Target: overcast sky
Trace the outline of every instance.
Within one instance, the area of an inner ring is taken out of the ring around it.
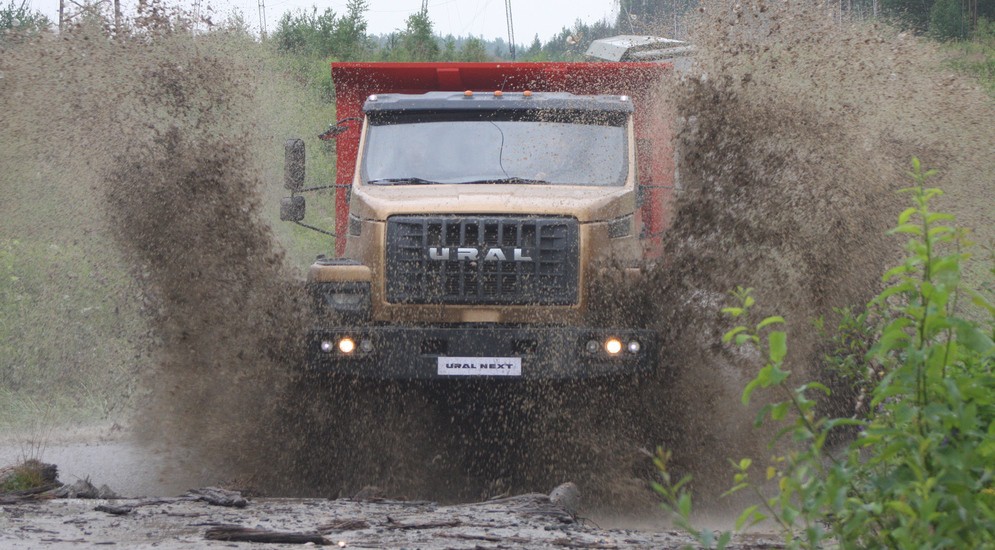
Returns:
[[[511,0],[516,43],[528,45],[537,33],[544,43],[564,27],[571,27],[577,19],[590,23],[606,18],[613,20],[617,9],[617,0]],[[437,34],[458,36],[475,35],[490,39],[501,37],[507,40],[507,31],[504,0],[429,0],[429,14]],[[420,9],[421,0],[369,0],[368,20],[370,34],[385,34],[404,28],[406,17]],[[268,31],[272,32],[284,12],[317,5],[319,12],[329,7],[339,15],[345,12],[346,0],[264,0]],[[202,8],[208,4],[223,17],[234,9],[241,10],[249,24],[258,29],[259,17],[258,0],[201,0]],[[59,0],[29,0],[32,7],[47,15],[54,22],[58,21]],[[132,12],[138,0],[120,0],[124,12]],[[181,5],[192,6],[194,0],[178,0]]]

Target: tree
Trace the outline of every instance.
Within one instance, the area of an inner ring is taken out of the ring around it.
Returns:
[[[334,33],[333,49],[338,57],[343,60],[353,60],[362,58],[367,46],[366,41],[367,22],[365,14],[369,7],[367,0],[348,0],[345,17],[340,19]]]
[[[470,36],[461,46],[459,56],[459,60],[465,62],[478,62],[487,61],[489,58],[484,42],[479,38]]]
[[[929,17],[933,2],[932,0],[881,0],[881,9],[884,14],[898,21],[907,28],[917,32],[924,32],[928,29]]]
[[[406,60],[421,61],[434,61],[438,59],[440,52],[440,47],[434,35],[432,23],[428,16],[427,10],[421,10],[408,17],[405,30],[401,37],[400,44],[401,52],[397,52]]]
[[[22,0],[18,6],[14,0],[10,0],[9,4],[0,10],[0,44],[14,40],[18,37],[27,37],[36,35],[51,28],[51,23],[46,16],[37,11],[31,10],[28,0]]]
[[[533,42],[529,48],[526,53],[527,58],[531,59],[539,55],[542,49],[542,44],[539,38],[539,34],[535,34]]]
[[[329,7],[319,16],[316,7],[312,6],[310,12],[298,9],[295,13],[287,12],[281,17],[273,36],[278,48],[283,51],[304,55],[312,55],[325,56],[330,54],[332,49],[332,38],[336,25],[336,15]]]
[[[217,28],[218,31],[225,33],[231,36],[243,39],[253,40],[253,33],[241,10],[237,8],[233,8],[227,17]]]
[[[457,52],[456,39],[452,34],[448,34],[443,40],[443,47],[441,55],[441,60],[446,61],[453,61],[457,60]]]
[[[970,27],[962,2],[958,0],[936,0],[929,12],[929,34],[939,40],[963,39],[967,37]]]

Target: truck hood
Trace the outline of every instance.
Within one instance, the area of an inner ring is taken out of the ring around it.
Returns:
[[[365,185],[353,187],[350,214],[364,220],[383,221],[394,214],[502,214],[572,216],[582,223],[606,221],[630,214],[635,210],[635,192],[630,186],[612,187],[541,185],[488,184],[482,185],[461,184],[457,185],[401,185],[381,186]]]

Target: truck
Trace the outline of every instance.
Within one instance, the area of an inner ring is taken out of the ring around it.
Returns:
[[[605,314],[591,297],[598,284],[633,284],[647,268],[662,260],[662,236],[669,226],[678,189],[669,116],[659,107],[659,83],[673,67],[669,62],[332,63],[337,121],[321,138],[335,140],[336,170],[335,183],[305,187],[303,140],[287,140],[284,186],[292,193],[281,201],[281,219],[321,230],[305,223],[305,191],[334,188],[335,230],[334,254],[318,257],[308,270],[306,282],[315,321],[306,338],[308,371],[377,379],[434,380],[565,380],[648,374],[659,368],[660,337],[641,320]]]

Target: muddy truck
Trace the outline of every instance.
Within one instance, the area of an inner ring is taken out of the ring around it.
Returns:
[[[661,260],[661,237],[669,225],[677,189],[668,117],[661,112],[656,95],[663,75],[674,68],[667,62],[589,62],[577,63],[332,63],[338,122],[319,138],[335,140],[337,174],[334,184],[305,187],[303,140],[291,139],[286,144],[285,186],[292,194],[281,202],[281,219],[305,225],[305,191],[334,188],[336,220],[333,256],[319,256],[309,269],[306,280],[318,321],[306,337],[308,370],[383,379],[567,379],[637,375],[657,368],[660,337],[637,322],[607,325],[596,322],[590,292],[597,280],[636,281],[647,266]]]

